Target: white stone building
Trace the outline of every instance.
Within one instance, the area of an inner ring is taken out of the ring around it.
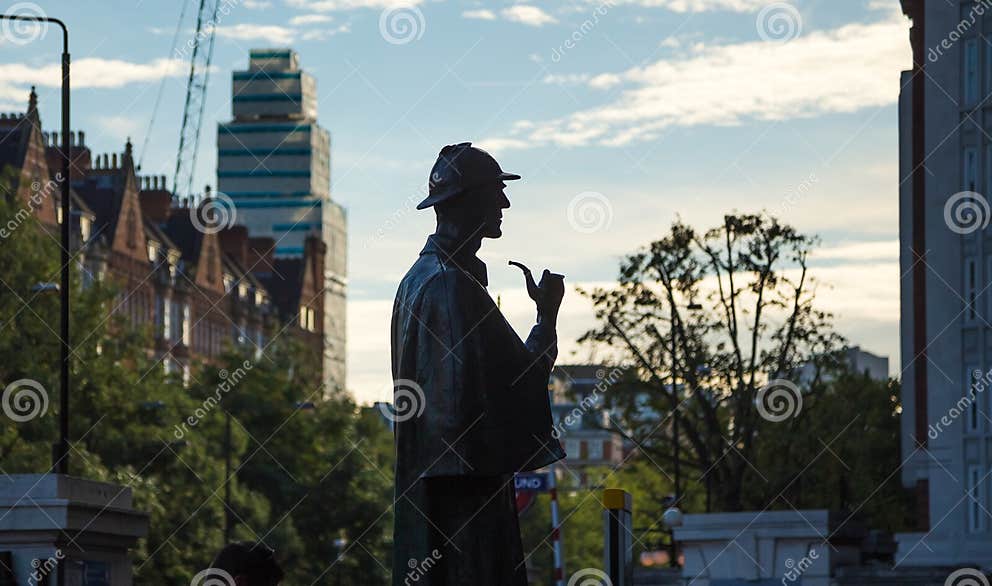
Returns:
[[[987,390],[992,359],[992,236],[987,195],[992,194],[992,51],[992,6],[987,2],[902,0],[903,11],[912,21],[911,43],[915,69],[902,73],[899,109],[900,139],[901,345],[903,485],[915,492],[917,532],[898,535],[897,565],[978,565],[992,568],[992,517],[990,501],[992,462],[992,423]]]

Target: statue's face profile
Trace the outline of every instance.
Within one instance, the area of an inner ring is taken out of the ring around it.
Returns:
[[[503,215],[503,210],[510,207],[510,203],[505,193],[505,183],[500,181],[478,187],[476,198],[479,203],[478,210],[481,215],[479,220],[482,225],[481,232],[483,237],[490,238],[498,238],[502,236],[501,226]]]

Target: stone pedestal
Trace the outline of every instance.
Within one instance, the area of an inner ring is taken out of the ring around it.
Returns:
[[[829,586],[832,574],[837,567],[858,564],[860,560],[860,546],[866,532],[862,524],[851,521],[841,526],[846,516],[823,510],[775,511],[685,515],[683,525],[675,529],[675,538],[684,555],[683,577],[695,586],[774,585]]]
[[[0,555],[11,562],[17,585],[56,584],[55,567],[61,564],[66,570],[66,586],[74,586],[85,583],[103,586],[130,586],[132,582],[131,562],[127,553],[148,530],[148,515],[133,509],[130,488],[107,483],[54,474],[26,474],[0,477]]]

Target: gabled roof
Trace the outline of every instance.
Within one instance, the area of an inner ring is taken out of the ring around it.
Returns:
[[[165,232],[153,222],[146,219],[144,223],[146,232],[149,238],[159,242],[164,247],[176,250],[180,249]]]
[[[36,128],[40,133],[40,120],[37,109],[37,95],[32,85],[27,113],[10,113],[0,114],[0,169],[9,165],[19,170],[23,165],[29,144],[31,131]]]
[[[306,262],[304,257],[275,258],[273,272],[260,275],[259,280],[270,294],[273,304],[284,319],[294,319],[298,312],[303,285]]]

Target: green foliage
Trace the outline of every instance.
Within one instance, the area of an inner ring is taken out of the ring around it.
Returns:
[[[808,394],[798,416],[778,423],[766,422],[759,431],[758,451],[755,461],[756,472],[748,483],[745,499],[752,507],[765,506],[769,495],[782,495],[769,507],[774,509],[819,508],[852,512],[870,521],[870,527],[894,532],[908,530],[912,504],[908,493],[901,487],[899,474],[895,472],[901,467],[899,408],[899,385],[895,380],[877,381],[860,374],[844,373],[824,384],[822,392]]]
[[[605,396],[606,405],[621,415],[623,428],[646,461],[671,475],[674,467],[674,413],[678,413],[685,511],[701,512],[709,492],[714,511],[816,508],[847,510],[867,518],[871,527],[893,530],[904,528],[908,510],[907,497],[899,485],[900,448],[897,382],[877,382],[848,372],[842,355],[846,342],[832,330],[832,316],[818,308],[808,257],[818,241],[764,214],[731,214],[718,226],[703,232],[677,221],[663,237],[622,260],[617,285],[585,292],[592,301],[601,326],[586,333],[582,340],[615,351],[615,362],[632,366]],[[791,406],[778,423],[768,420],[759,407],[767,387],[773,379],[793,380],[792,405],[802,404],[800,412]]]
[[[580,486],[578,472],[564,468],[558,489],[561,531],[566,577],[584,568],[602,568],[604,543],[602,493],[605,488],[622,488],[632,495],[634,506],[634,560],[639,559],[642,552],[668,548],[669,535],[660,524],[661,515],[664,510],[664,498],[673,493],[673,482],[663,471],[645,458],[634,458],[622,467],[614,471],[607,468],[583,468],[586,479],[584,486]],[[521,533],[528,565],[535,570],[537,575],[550,577],[553,569],[553,555],[551,533],[550,497],[542,493],[520,519]],[[691,508],[702,503],[686,503]]]
[[[150,514],[150,532],[133,554],[136,580],[147,584],[181,584],[205,566],[224,543],[226,418],[231,413],[231,496],[234,539],[263,540],[275,549],[287,572],[287,583],[387,584],[391,527],[392,435],[378,417],[357,407],[348,395],[327,393],[318,384],[313,356],[291,335],[278,336],[257,359],[253,349],[231,348],[216,364],[195,364],[189,389],[174,375],[168,375],[158,357],[146,350],[153,347],[149,332],[137,330],[111,313],[119,291],[109,282],[97,281],[83,287],[78,263],[72,273],[70,330],[73,346],[71,396],[71,474],[130,486],[136,507]],[[50,400],[46,414],[20,424],[0,414],[0,461],[6,473],[37,473],[49,470],[52,442],[57,438],[59,331],[58,294],[32,292],[35,283],[59,281],[57,235],[50,234],[8,194],[0,178],[0,226],[9,227],[0,249],[0,386],[25,377],[42,383]],[[347,539],[340,563],[335,539]],[[299,402],[312,402],[313,409],[298,409]]]

